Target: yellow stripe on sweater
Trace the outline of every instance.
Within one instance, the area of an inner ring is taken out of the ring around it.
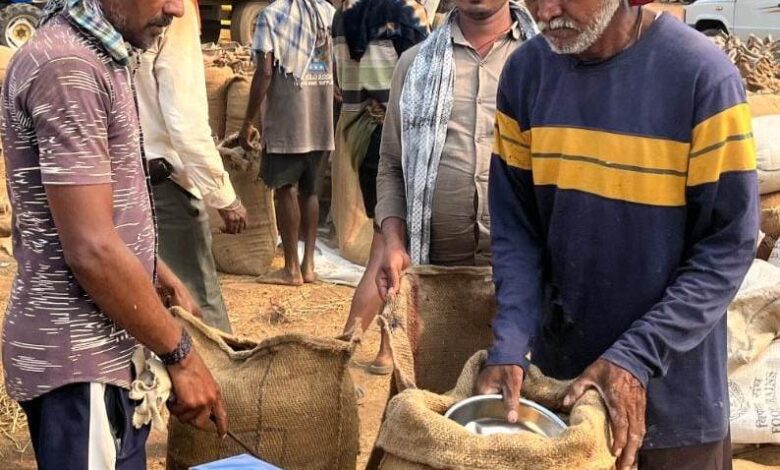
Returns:
[[[531,131],[522,132],[518,122],[500,111],[496,112],[496,125],[494,147],[494,153],[507,162],[507,164],[516,168],[527,170],[531,170],[531,152],[530,148],[531,138]]]
[[[717,182],[723,173],[756,170],[756,150],[752,132],[752,127],[749,107],[745,104],[741,104],[723,111],[704,121],[694,128],[688,180],[688,187]]]

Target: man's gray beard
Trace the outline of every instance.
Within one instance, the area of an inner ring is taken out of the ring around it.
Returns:
[[[580,31],[579,34],[574,41],[561,48],[557,45],[549,38],[545,34],[542,34],[553,52],[557,54],[581,54],[594,45],[601,37],[611,21],[620,6],[621,0],[604,0],[602,6],[596,13],[592,21],[584,31]],[[543,32],[551,27],[555,27],[562,23],[570,22],[561,18],[556,18],[551,21],[549,25],[543,22],[539,22],[540,30]]]

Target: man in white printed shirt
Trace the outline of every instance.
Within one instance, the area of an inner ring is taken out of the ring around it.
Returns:
[[[246,226],[246,211],[234,190],[211,135],[209,126],[204,67],[200,43],[199,25],[196,1],[184,1],[185,15],[175,20],[155,45],[144,53],[135,79],[144,138],[144,145],[152,182],[161,257],[186,285],[200,305],[205,323],[230,333],[230,326],[221,292],[211,251],[211,236],[206,206],[217,209],[225,224],[224,231],[239,234]]]

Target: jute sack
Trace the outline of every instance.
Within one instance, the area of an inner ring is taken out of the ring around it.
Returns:
[[[251,84],[251,76],[247,77],[242,75],[237,75],[230,83],[227,90],[225,129],[225,135],[229,136],[241,130],[246,114]]]
[[[402,277],[397,295],[385,308],[381,320],[390,337],[391,345],[396,359],[400,364],[397,368],[396,379],[400,390],[413,385],[435,393],[444,393],[453,388],[465,363],[475,352],[489,347],[492,341],[491,323],[495,314],[495,296],[490,267],[450,267],[416,266],[408,270]]]
[[[332,181],[331,212],[337,235],[339,247],[342,257],[356,264],[367,265],[373,233],[373,222],[367,218],[363,201],[357,172],[352,168],[351,159],[345,150],[347,148],[344,141],[343,120],[339,120],[336,131],[336,150],[332,160]]]
[[[596,391],[589,391],[577,402],[568,418],[564,417],[569,426],[559,437],[547,438],[530,433],[507,435],[480,436],[472,434],[460,425],[442,416],[447,409],[459,401],[472,396],[477,376],[487,354],[482,350],[467,362],[454,389],[449,393],[441,395],[418,389],[408,389],[395,396],[389,404],[375,445],[385,453],[378,467],[382,470],[473,469],[496,470],[609,470],[614,468],[615,460],[608,449],[611,441],[606,409]],[[552,410],[560,410],[569,384],[544,377],[536,368],[531,368],[524,382],[523,396]]]
[[[225,168],[229,175],[237,195],[242,201],[248,213],[248,226],[241,234],[226,234],[222,232],[223,222],[216,210],[210,209],[209,215],[213,240],[212,251],[218,271],[231,274],[259,276],[267,273],[274,258],[278,235],[272,191],[265,186],[259,178],[260,158],[259,152],[244,152],[233,138],[224,142],[219,148]]]
[[[228,86],[233,79],[234,73],[230,67],[218,66],[208,63],[207,62],[205,71],[209,119],[209,123],[213,134],[220,140],[225,137],[225,127],[227,103],[227,96]]]
[[[752,118],[776,114],[780,114],[780,95],[774,94],[749,94],[747,98]]]
[[[219,384],[225,401],[230,430],[251,446],[265,460],[283,469],[355,469],[358,450],[358,417],[353,384],[348,369],[353,347],[350,343],[301,335],[283,335],[258,342],[234,337],[208,327],[179,308],[176,313],[192,336],[194,345]],[[167,470],[186,470],[193,466],[246,452],[231,440],[218,438],[215,431],[204,431],[180,423],[173,417],[169,424]]]

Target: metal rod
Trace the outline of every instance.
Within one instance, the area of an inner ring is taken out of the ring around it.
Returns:
[[[253,448],[248,445],[244,442],[236,435],[231,431],[227,429],[227,436],[231,438],[231,439],[245,450],[253,457],[259,460],[263,460],[253,449]],[[209,419],[216,424],[216,417],[212,414]]]

